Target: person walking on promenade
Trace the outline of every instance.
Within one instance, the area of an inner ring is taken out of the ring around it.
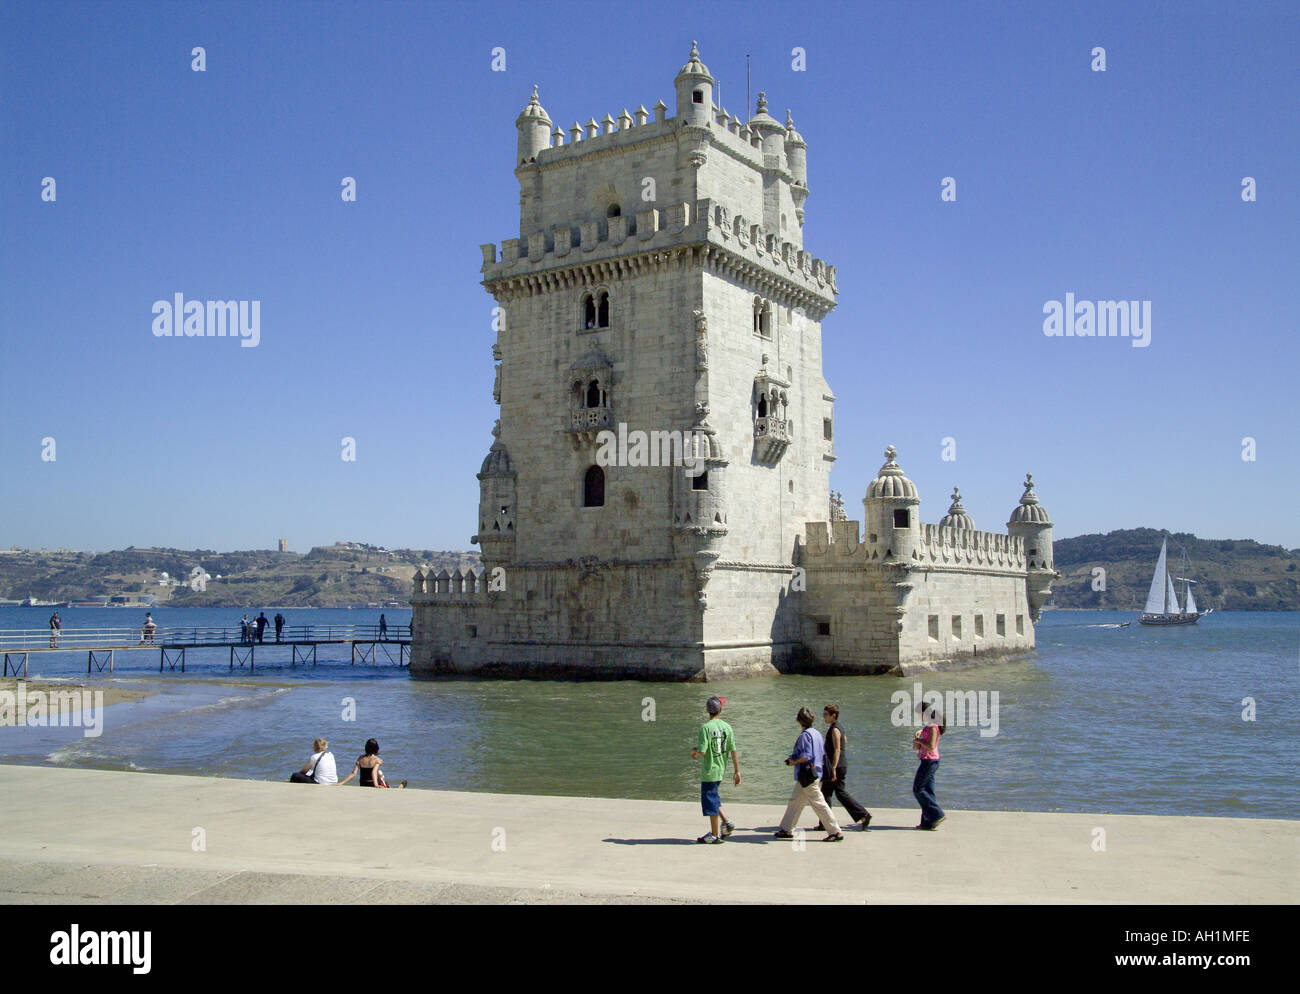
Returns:
[[[274,619],[276,643],[281,642],[281,636],[285,621],[285,617],[280,613],[278,612]]]
[[[347,783],[360,772],[359,785],[365,787],[390,788],[380,767],[383,761],[379,754],[379,746],[376,739],[372,738],[366,741],[364,754],[356,760],[353,771],[343,780],[337,784],[341,786]],[[398,784],[396,789],[407,788],[408,781],[404,779]]]
[[[926,705],[922,702],[917,705],[918,712],[922,713],[925,723],[914,735],[912,746],[917,750],[919,765],[914,778],[913,793],[921,808],[921,821],[915,828],[923,830],[934,830],[946,817],[935,796],[934,787],[935,776],[939,763],[938,742],[946,727],[938,723],[936,705]]]
[[[778,830],[775,834],[778,838],[794,838],[793,830],[805,806],[811,806],[820,819],[820,823],[829,834],[821,841],[834,842],[842,841],[844,836],[820,789],[820,780],[825,760],[824,740],[814,726],[815,719],[810,709],[801,706],[796,717],[801,729],[792,753],[785,761],[786,765],[795,767],[795,786]]]
[[[826,759],[821,784],[821,790],[828,807],[832,805],[832,796],[838,798],[855,823],[859,823],[863,831],[867,831],[871,818],[870,813],[848,793],[845,783],[847,772],[847,738],[839,724],[839,707],[834,704],[828,704],[824,707],[823,716],[828,726],[825,738]],[[824,830],[823,826],[819,824],[816,830]]]
[[[328,741],[323,738],[316,738],[313,743],[313,752],[301,770],[293,773],[290,778],[290,782],[299,783],[313,783],[325,785],[337,784],[338,780],[335,760],[332,753],[328,751]]]
[[[58,611],[54,612],[49,620],[50,634],[50,648],[57,648],[62,626]]]
[[[701,726],[696,747],[692,749],[691,759],[701,759],[701,800],[702,812],[709,820],[710,830],[697,839],[697,843],[712,844],[720,843],[734,831],[735,825],[726,816],[721,806],[719,790],[721,781],[725,773],[727,758],[730,754],[734,770],[733,784],[738,787],[742,781],[732,727],[720,717],[726,699],[714,695],[705,702],[709,720]]]
[[[381,640],[387,640],[387,628],[388,628],[385,615],[382,612],[379,619],[379,636]]]
[[[264,632],[270,621],[266,617],[263,610],[256,619],[256,637],[259,644],[264,642]]]

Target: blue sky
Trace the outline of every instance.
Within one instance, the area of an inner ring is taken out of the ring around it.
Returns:
[[[838,267],[839,307],[823,324],[827,377],[837,398],[835,487],[853,516],[888,443],[922,494],[922,518],[937,521],[956,482],[978,527],[1001,531],[1030,469],[1060,537],[1139,525],[1300,546],[1297,303],[1300,6],[1292,4],[844,4],[802,17],[791,4],[70,4],[0,3],[0,546],[103,548],[138,546],[299,549],[346,538],[391,546],[468,549],[478,502],[476,472],[492,438],[491,300],[479,285],[480,245],[518,233],[514,120],[535,82],[551,118],[563,125],[665,99],[694,37],[733,114],[744,110],[745,55],[778,118],[788,106],[809,145],[806,246]],[[155,338],[151,305],[180,291],[189,298],[261,300],[261,343]],[[1152,343],[1044,336],[1042,306],[1065,297],[1152,301]],[[341,177],[357,178],[357,203],[340,201]],[[941,202],[940,181],[956,178],[957,202]],[[206,48],[206,72],[191,71],[192,47]],[[1106,72],[1090,70],[1094,46],[1106,48]],[[342,437],[356,439],[356,462],[340,459]],[[1245,176],[1257,180],[1257,202],[1240,197]],[[55,177],[57,201],[40,199],[45,176]],[[491,71],[496,46],[506,49],[506,71]],[[1256,460],[1242,460],[1244,437],[1255,438]],[[45,437],[55,439],[55,461],[41,459]],[[946,437],[956,439],[956,461],[942,459]],[[794,47],[805,49],[806,70],[792,68]]]

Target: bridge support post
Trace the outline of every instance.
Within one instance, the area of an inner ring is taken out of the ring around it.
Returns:
[[[11,675],[11,658],[13,658],[12,669],[12,674],[15,678],[19,676],[19,664],[16,660],[21,656],[21,667],[22,671],[21,676],[25,679],[28,674],[28,653],[24,652],[16,652],[16,653],[4,652],[4,667],[2,675],[6,677]]]
[[[160,649],[160,672],[162,672],[164,664],[169,664],[172,671],[176,669],[178,658],[174,656],[169,656],[167,647],[165,646]],[[179,647],[179,663],[182,674],[185,672],[185,647]]]
[[[114,658],[114,649],[107,649],[107,658],[101,657],[97,659],[95,650],[88,650],[88,664],[87,673],[92,674],[92,665],[99,672],[103,672],[105,665],[107,666],[110,674],[113,672]]]

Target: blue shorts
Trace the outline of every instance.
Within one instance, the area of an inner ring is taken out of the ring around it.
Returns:
[[[702,812],[704,816],[715,816],[720,814],[720,797],[719,793],[720,781],[714,782],[701,782],[701,798]]]

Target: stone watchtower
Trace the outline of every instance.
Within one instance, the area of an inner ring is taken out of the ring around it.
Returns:
[[[835,269],[804,250],[807,145],[788,116],[784,126],[768,114],[765,93],[747,121],[714,104],[714,80],[693,46],[675,81],[675,115],[661,102],[556,128],[534,92],[518,119],[514,172],[519,184],[519,236],[483,246],[482,283],[499,307],[494,396],[501,415],[482,473],[477,541],[493,582],[417,588],[413,669],[687,678],[768,670],[794,651],[802,636],[791,588],[795,543],[807,521],[825,518],[833,449],[833,397],[822,373],[820,321],[835,307]]]

